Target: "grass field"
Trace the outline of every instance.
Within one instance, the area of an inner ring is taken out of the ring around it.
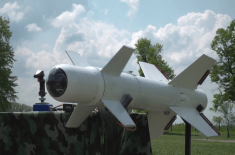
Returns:
[[[179,125],[174,125],[172,131],[170,129],[163,134],[159,139],[151,141],[153,154],[156,155],[184,155],[185,153],[185,129],[184,124],[177,124]],[[235,143],[220,142],[214,141],[210,141],[192,140],[195,139],[207,139],[203,134],[196,130],[196,132],[194,127],[192,127],[191,130],[191,140],[192,138],[191,145],[191,154],[194,155],[235,155]],[[213,137],[207,138],[209,139],[222,140],[235,140],[235,127],[231,128],[230,129],[230,138],[227,138],[227,132],[226,127],[221,127],[221,136],[219,137]]]

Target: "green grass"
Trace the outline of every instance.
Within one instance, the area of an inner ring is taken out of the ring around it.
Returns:
[[[163,134],[159,139],[151,141],[152,147],[153,155],[184,155],[185,153],[185,131],[184,124],[179,124],[181,125],[175,125],[174,124],[172,132],[170,129]],[[207,137],[206,137],[198,131],[193,127],[191,129],[191,140],[192,138],[191,145],[191,154],[194,155],[235,155],[235,143],[218,142],[212,141],[206,141],[192,140],[195,139],[207,139]],[[211,137],[208,139],[225,140],[235,140],[235,128],[230,128],[230,138],[227,138],[227,133],[226,127],[221,127],[221,136],[219,137]]]

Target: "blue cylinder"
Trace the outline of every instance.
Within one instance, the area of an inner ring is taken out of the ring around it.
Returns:
[[[53,106],[52,104],[34,104],[33,107],[33,111],[50,111],[50,107],[54,107]]]

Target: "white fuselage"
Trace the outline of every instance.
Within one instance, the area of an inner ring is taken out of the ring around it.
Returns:
[[[142,77],[131,75],[132,74],[123,73],[119,76],[110,75],[106,74],[102,74],[98,68],[90,67],[82,68],[84,67],[74,66],[62,64],[62,65],[55,66],[63,69],[67,75],[68,81],[68,85],[64,94],[60,97],[53,97],[58,101],[62,102],[81,103],[85,104],[88,106],[103,106],[102,102],[100,102],[101,99],[108,100],[116,100],[120,101],[124,94],[130,94],[133,99],[127,108],[134,109],[143,109],[153,111],[162,111],[166,110],[170,106],[174,106],[189,107],[196,108],[200,103],[205,109],[207,105],[207,98],[205,94],[201,91],[196,89],[195,91],[176,87],[169,85],[165,82],[148,79]]]

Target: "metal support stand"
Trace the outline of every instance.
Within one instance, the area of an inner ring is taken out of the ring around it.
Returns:
[[[185,155],[191,155],[191,123],[190,125],[187,121],[183,120],[185,123]]]

